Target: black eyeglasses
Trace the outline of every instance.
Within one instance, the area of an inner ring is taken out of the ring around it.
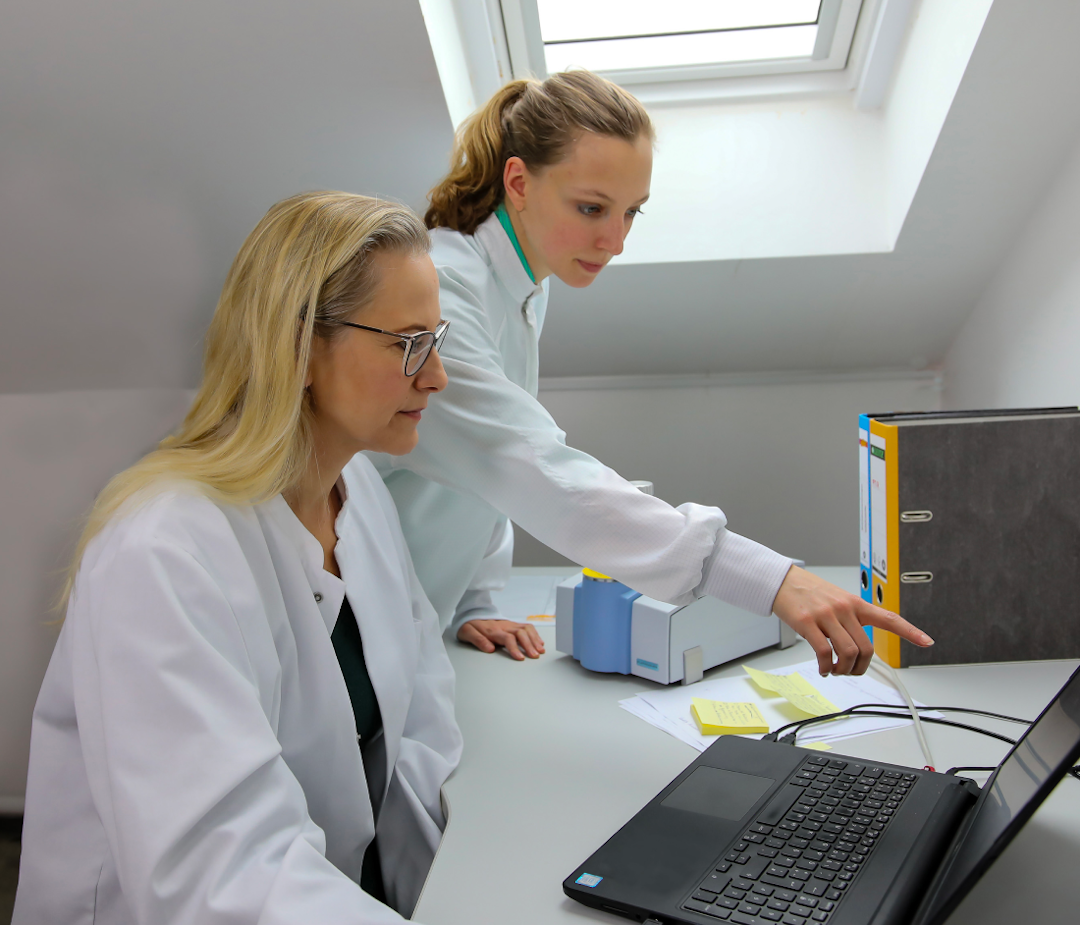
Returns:
[[[414,334],[395,333],[374,327],[340,320],[338,324],[395,337],[404,343],[405,349],[403,360],[403,369],[405,376],[411,377],[418,373],[425,363],[433,348],[437,351],[441,349],[450,321],[441,321],[434,332],[425,331]]]

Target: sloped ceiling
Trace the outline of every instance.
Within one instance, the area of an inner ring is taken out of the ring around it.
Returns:
[[[838,370],[923,367],[939,363],[992,273],[1064,162],[1080,131],[1080,58],[1074,51],[1080,36],[1080,5],[1068,0],[995,0],[893,252],[884,254],[611,266],[590,289],[572,290],[554,280],[541,357],[542,376],[657,374],[776,370]]]
[[[422,208],[426,191],[445,169],[452,133],[419,6],[414,0],[191,0],[156,4],[141,0],[7,0],[0,15],[0,311],[0,393],[72,389],[193,386],[198,380],[200,341],[230,261],[247,233],[272,202],[303,189],[331,188],[385,195]]]

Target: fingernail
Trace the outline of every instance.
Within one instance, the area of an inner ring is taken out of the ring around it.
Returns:
[[[934,645],[934,640],[928,635],[924,633],[923,634],[924,645]]]

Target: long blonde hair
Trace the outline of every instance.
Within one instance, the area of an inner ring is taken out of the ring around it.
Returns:
[[[98,495],[77,546],[62,593],[61,606],[65,605],[87,545],[128,502],[145,496],[158,483],[179,480],[197,485],[206,494],[225,503],[259,503],[294,486],[305,470],[311,450],[310,429],[311,413],[305,379],[314,336],[331,339],[341,330],[338,322],[349,318],[372,297],[378,285],[372,256],[379,251],[426,253],[430,245],[426,229],[416,215],[401,205],[354,194],[321,191],[296,195],[273,206],[246,239],[231,267],[206,337],[203,378],[193,404],[180,428],[141,460],[112,479]]]
[[[451,171],[430,192],[425,221],[428,228],[445,227],[470,235],[497,207],[504,197],[503,169],[508,157],[519,156],[531,172],[561,161],[574,141],[585,131],[635,142],[641,135],[654,140],[654,129],[642,104],[623,88],[587,70],[575,70],[554,74],[542,82],[531,78],[511,81],[494,94],[484,106],[468,118],[459,128],[451,156]]]

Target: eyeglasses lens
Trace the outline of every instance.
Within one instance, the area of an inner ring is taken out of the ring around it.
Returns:
[[[421,369],[428,357],[435,342],[435,336],[429,332],[425,332],[414,339],[411,343],[411,348],[406,358],[405,365],[405,374],[412,377]]]

